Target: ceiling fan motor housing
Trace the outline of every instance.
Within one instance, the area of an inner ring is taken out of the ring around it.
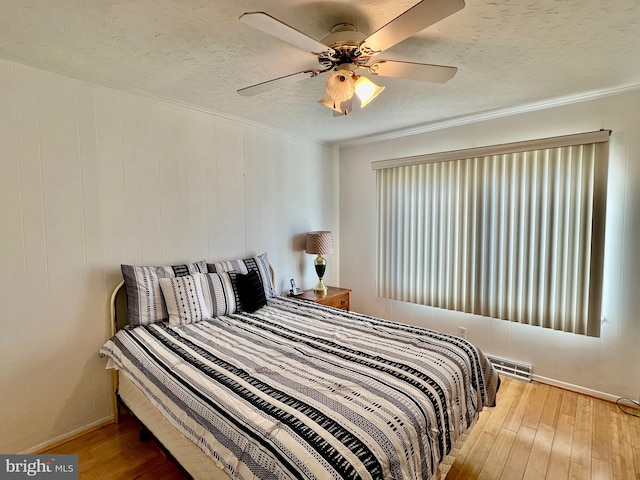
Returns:
[[[322,53],[318,55],[318,61],[323,69],[329,69],[346,64],[350,64],[354,65],[353,71],[359,66],[363,66],[369,61],[370,57],[362,55],[360,50],[360,46],[365,38],[365,35],[357,31],[356,27],[352,24],[346,23],[341,23],[332,27],[331,34],[324,38],[321,42],[329,47],[329,51]]]

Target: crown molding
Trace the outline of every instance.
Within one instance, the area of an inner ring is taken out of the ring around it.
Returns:
[[[551,99],[540,102],[536,102],[513,107],[498,109],[429,123],[414,127],[406,128],[337,143],[341,147],[349,147],[396,139],[439,130],[520,114],[574,104],[602,98],[640,91],[640,83],[603,90],[594,91]]]
[[[45,62],[30,62],[8,55],[4,55],[0,59],[37,70],[61,76],[72,80],[90,85],[94,87],[111,89],[121,93],[133,95],[162,103],[226,120],[283,136],[331,147],[337,147],[337,143],[319,140],[311,137],[303,136],[275,128],[259,122],[250,120],[184,101],[169,97],[137,87],[119,83],[58,68]]]

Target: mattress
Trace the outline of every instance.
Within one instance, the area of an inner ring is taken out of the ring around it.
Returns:
[[[278,296],[252,315],[241,313],[178,327],[156,324],[120,331],[100,349],[152,405],[155,412],[200,450],[216,470],[204,467],[204,476],[192,473],[195,478],[218,478],[221,470],[230,478],[368,478],[429,479],[439,475],[483,407],[493,404],[500,380],[480,351],[467,341],[424,329]],[[188,463],[162,442],[191,474]]]

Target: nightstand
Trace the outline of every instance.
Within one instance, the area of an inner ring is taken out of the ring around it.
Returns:
[[[351,290],[343,288],[327,286],[327,291],[325,295],[315,292],[313,289],[305,290],[302,294],[295,297],[296,298],[313,301],[320,304],[334,307],[348,311],[350,306],[350,294]]]

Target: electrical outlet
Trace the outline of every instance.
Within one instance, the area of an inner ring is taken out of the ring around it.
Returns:
[[[464,327],[459,327],[458,330],[459,336],[464,339],[468,338],[467,337],[467,329]]]

